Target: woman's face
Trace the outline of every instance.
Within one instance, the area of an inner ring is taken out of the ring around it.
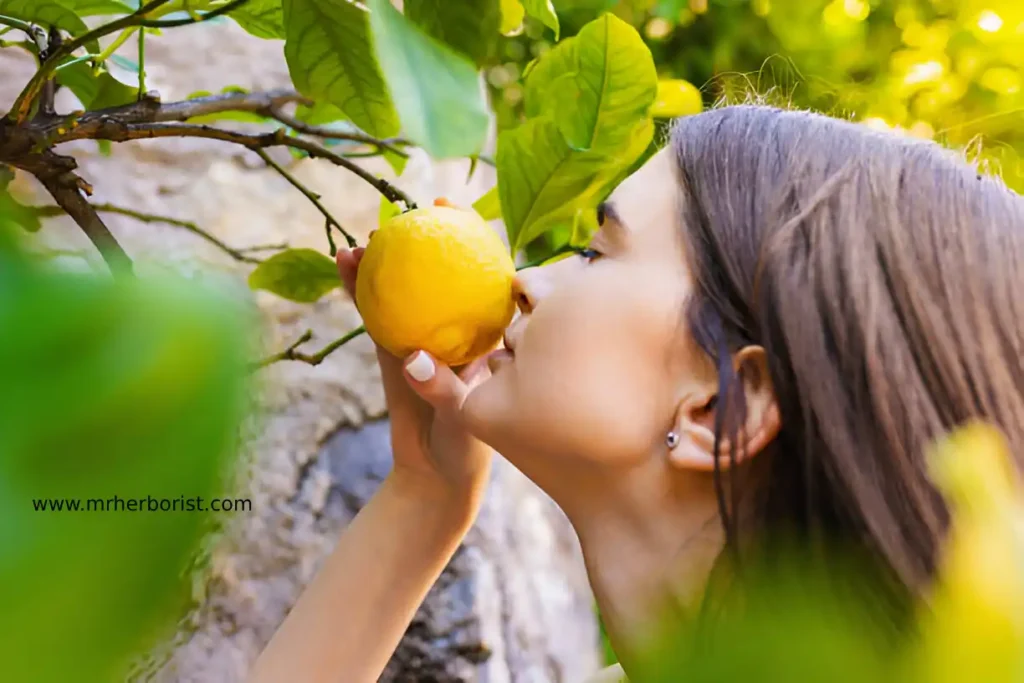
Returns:
[[[591,254],[572,256],[545,266],[519,271],[516,287],[521,312],[506,331],[506,344],[511,353],[491,358],[492,375],[468,396],[464,411],[473,432],[517,465],[541,460],[557,476],[559,463],[578,465],[581,459],[618,468],[634,466],[664,447],[666,433],[672,429],[676,409],[687,390],[688,379],[706,375],[710,362],[692,343],[684,321],[684,306],[692,284],[684,257],[679,222],[678,187],[670,149],[660,151],[616,189],[608,201],[602,225],[590,244]]]

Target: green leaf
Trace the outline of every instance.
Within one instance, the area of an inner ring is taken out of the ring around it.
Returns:
[[[292,80],[299,91],[318,102],[323,101],[336,105],[359,128],[376,137],[392,137],[399,133],[399,119],[380,68],[374,58],[370,32],[370,18],[364,9],[345,0],[283,0],[286,39],[285,54]]]
[[[404,15],[430,35],[472,59],[479,65],[494,63],[501,21],[500,0],[404,0]]]
[[[38,213],[34,207],[22,204],[4,187],[0,187],[0,214],[3,214],[5,220],[31,233],[37,232],[41,227],[41,222]]]
[[[347,121],[346,115],[336,106],[327,102],[317,102],[311,107],[301,104],[296,108],[295,117],[309,124],[318,126],[336,122],[337,121]]]
[[[559,38],[560,28],[558,18],[551,0],[522,0],[522,4],[527,14],[539,20],[546,26],[554,31],[554,35],[556,42]]]
[[[54,0],[58,3],[75,12],[79,17],[94,16],[98,16],[121,15],[130,13],[134,11],[132,7],[124,3],[117,0]]]
[[[112,153],[112,142],[109,140],[97,140],[97,144],[98,150],[101,156],[106,157],[110,157]]]
[[[0,14],[19,19],[43,26],[56,26],[77,37],[89,31],[88,27],[76,13],[65,5],[55,0],[0,0]],[[100,49],[97,41],[92,40],[86,46],[91,53],[98,53]]]
[[[657,94],[657,73],[650,51],[634,28],[611,14],[606,14],[584,26],[577,36],[565,41],[545,56],[531,72],[527,82],[527,95],[532,111],[545,111],[556,120],[563,135],[572,148],[582,150],[603,146],[614,147],[621,143],[620,135],[622,123],[645,117]]]
[[[452,51],[445,45],[425,34],[392,6],[388,0],[369,0],[375,51],[400,115],[403,127],[409,137],[436,159],[467,156],[481,151],[486,138],[489,119],[479,76],[472,62]]]
[[[653,135],[653,123],[648,119],[637,122],[632,128],[632,139],[616,154],[607,154],[594,151],[581,152],[572,150],[564,141],[555,123],[545,117],[528,121],[518,128],[503,132],[499,138],[497,160],[502,213],[511,244],[516,249],[529,242],[557,221],[571,219],[579,207],[594,206],[606,196],[622,178],[632,161],[646,149]]]
[[[251,0],[228,14],[244,29],[254,36],[266,39],[286,39],[282,0]]]
[[[0,267],[0,372],[5,388],[0,394],[0,526],[5,549],[0,564],[0,585],[5,586],[4,608],[0,612],[0,648],[5,680],[92,683],[127,679],[130,659],[156,645],[186,610],[192,568],[207,531],[230,518],[208,510],[213,497],[233,496],[225,479],[235,467],[237,436],[250,390],[246,350],[256,347],[250,332],[258,320],[254,309],[221,287],[201,287],[180,277],[152,276],[119,283],[107,277],[53,272],[25,262],[18,268]],[[63,506],[65,500],[81,505],[79,513],[41,509],[48,501]],[[184,508],[185,499],[204,498],[206,510]],[[104,506],[87,512],[91,500]]]
[[[648,111],[656,93],[657,79],[650,53],[632,27],[611,15],[605,15],[585,25],[578,35],[562,42],[539,60],[526,79],[525,110],[531,118],[518,128],[503,131],[498,139],[497,163],[502,213],[513,249],[521,248],[557,222],[571,223],[579,209],[594,207],[628,172],[651,143],[654,127]]]
[[[71,90],[86,109],[97,109],[123,105],[136,101],[138,97],[138,89],[120,82],[104,69],[95,75],[91,66],[84,62],[80,62],[61,69],[57,73],[57,82]]]
[[[378,226],[381,226],[395,216],[399,215],[402,211],[401,207],[395,203],[388,201],[385,197],[381,196],[378,218]]]
[[[521,29],[525,15],[525,10],[520,0],[500,0],[501,20],[499,30],[502,34],[509,35],[515,34]]]
[[[306,248],[281,251],[257,266],[249,276],[248,283],[253,290],[264,289],[290,300],[305,303],[315,302],[328,292],[342,285],[335,261],[320,252]]]
[[[472,208],[478,212],[485,220],[493,220],[501,218],[501,205],[499,192],[497,185],[473,203]]]
[[[404,156],[396,153],[384,147],[381,154],[382,156],[395,172],[396,176],[400,176],[403,172],[409,160],[408,156]]]

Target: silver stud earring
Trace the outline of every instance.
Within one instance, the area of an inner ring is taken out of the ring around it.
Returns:
[[[679,442],[679,435],[674,431],[670,431],[666,436],[666,444],[670,450],[675,448]]]

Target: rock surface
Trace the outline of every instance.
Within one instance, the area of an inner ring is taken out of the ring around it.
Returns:
[[[340,530],[374,491],[390,462],[384,401],[373,349],[364,335],[334,353],[316,368],[298,362],[276,363],[259,373],[258,410],[248,430],[242,491],[253,500],[253,512],[234,519],[213,549],[207,578],[197,589],[197,605],[171,640],[145,663],[136,678],[193,683],[240,681],[331,547]],[[381,681],[539,683],[582,680],[598,667],[597,633],[590,594],[575,537],[558,509],[514,468],[499,460],[481,517],[425,602]],[[322,217],[306,199],[247,150],[216,141],[167,139],[118,145],[107,158],[90,141],[66,146],[79,160],[83,177],[95,186],[94,201],[192,221],[233,247],[282,242],[326,251]],[[148,85],[167,101],[232,85],[261,89],[289,86],[281,43],[252,38],[232,24],[174,29],[147,45]],[[241,287],[252,265],[243,264],[182,228],[107,214],[104,220],[143,273],[168,269],[194,278],[223,277]],[[263,352],[284,348],[309,328],[315,335],[302,349],[315,350],[360,324],[351,301],[337,290],[313,305],[295,304],[261,291],[255,297],[264,315]],[[324,204],[362,243],[377,221],[379,195],[363,181],[325,162],[292,159],[280,149],[273,156],[322,196]],[[493,170],[481,165],[467,183],[468,161],[437,164],[415,156],[397,183],[421,203],[442,195],[467,206],[494,183]],[[58,258],[68,267],[105,269],[101,260],[70,219],[51,219],[34,239],[39,246],[75,252]],[[15,50],[0,50],[0,110],[10,103],[31,72],[32,62]],[[19,177],[17,187],[47,203],[35,182]],[[76,108],[72,95],[60,92],[58,111]],[[393,172],[375,158],[366,166],[391,179]]]

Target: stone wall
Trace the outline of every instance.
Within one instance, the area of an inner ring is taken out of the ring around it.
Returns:
[[[340,530],[372,493],[390,464],[385,407],[372,345],[364,335],[313,367],[297,362],[277,363],[259,373],[258,415],[246,446],[243,489],[253,500],[253,512],[236,518],[214,548],[208,579],[196,588],[196,606],[173,639],[145,663],[137,679],[226,683],[240,680],[332,546]],[[574,534],[556,507],[512,467],[500,460],[481,517],[423,606],[382,681],[464,681],[533,683],[580,680],[598,667],[597,638],[591,599]],[[217,141],[165,139],[116,145],[112,156],[102,156],[91,141],[66,146],[80,161],[82,176],[95,187],[94,201],[192,221],[233,247],[282,242],[326,251],[322,217],[305,198],[246,149]],[[167,101],[232,85],[261,89],[289,86],[281,43],[252,38],[230,23],[177,28],[147,42],[148,85]],[[143,274],[167,268],[194,277],[216,272],[243,282],[250,269],[182,228],[105,214],[107,223]],[[314,351],[360,323],[351,301],[338,290],[312,305],[295,304],[262,291],[255,294],[264,317],[265,348],[279,350],[311,328],[315,337],[304,347]],[[323,197],[323,202],[361,242],[376,225],[380,197],[366,183],[326,162],[293,159],[278,148],[273,156]],[[467,205],[494,184],[493,170],[482,164],[467,183],[468,162],[433,163],[416,154],[397,183],[421,203],[440,195]],[[67,218],[51,219],[35,238],[38,245],[76,252],[59,258],[70,268],[105,267],[81,232]],[[31,61],[15,50],[0,50],[0,109],[9,104],[32,71]],[[47,201],[33,181],[20,177],[16,186]],[[366,166],[390,179],[394,175],[384,162],[372,158]],[[59,112],[77,107],[69,92],[58,96]]]

